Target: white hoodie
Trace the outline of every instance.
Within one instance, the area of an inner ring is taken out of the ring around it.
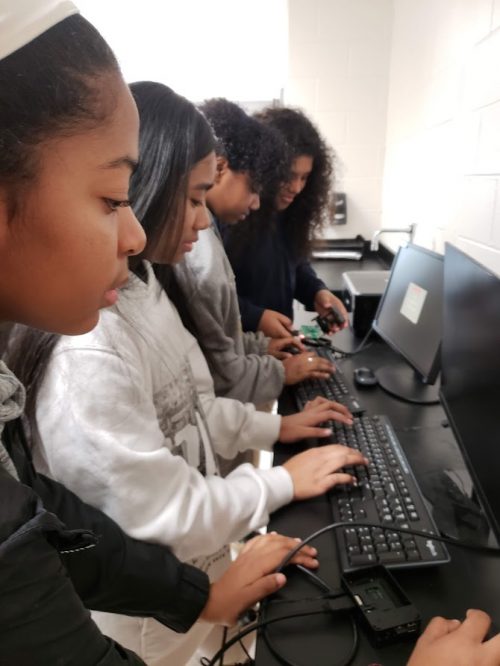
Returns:
[[[56,347],[37,401],[37,419],[44,446],[36,462],[39,469],[62,482],[84,500],[108,513],[131,537],[168,544],[180,559],[189,560],[212,554],[226,544],[267,523],[270,513],[293,499],[293,484],[287,471],[281,467],[261,471],[248,464],[237,467],[225,480],[218,476],[214,450],[229,459],[246,448],[270,449],[278,437],[281,417],[256,411],[253,405],[214,396],[212,379],[196,339],[185,330],[176,311],[147,264],[148,284],[132,276],[117,305],[102,312],[99,324],[92,332],[81,336],[63,337]]]

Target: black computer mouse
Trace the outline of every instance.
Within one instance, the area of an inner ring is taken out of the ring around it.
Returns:
[[[354,370],[354,382],[359,386],[373,386],[377,384],[377,379],[375,374],[371,368],[365,367],[359,367]]]

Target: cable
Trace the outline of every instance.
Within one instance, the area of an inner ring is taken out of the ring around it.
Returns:
[[[295,548],[291,550],[276,569],[274,573],[279,573],[302,547],[326,532],[334,530],[338,528],[366,527],[377,528],[409,535],[422,537],[426,539],[431,539],[449,544],[455,546],[497,556],[500,556],[500,548],[475,544],[440,535],[407,528],[403,528],[393,525],[384,525],[375,523],[363,522],[352,522],[344,521],[342,522],[332,523],[311,534],[299,543]]]
[[[228,630],[226,626],[223,629],[222,642],[220,651],[221,653],[219,664],[219,666],[223,666],[223,661],[224,661],[223,657],[225,650],[226,652],[225,647],[227,640],[227,634]]]
[[[365,345],[372,334],[373,330],[371,326],[367,333],[359,345],[355,349],[350,352],[345,351],[339,348],[332,344],[331,343],[331,347],[336,353],[340,354],[345,357],[350,357],[355,355],[359,353],[370,345]]]
[[[352,615],[349,615],[349,619],[352,631],[352,643],[350,651],[344,660],[334,666],[349,666],[354,658],[357,652],[359,644],[359,636],[356,623]],[[283,655],[272,642],[270,636],[268,635],[267,628],[264,626],[262,630],[262,635],[269,650],[276,659],[286,666],[300,666],[300,665],[283,656]]]
[[[200,663],[204,666],[216,666],[217,662],[221,657],[231,646],[250,633],[268,625],[285,620],[299,617],[303,617],[322,614],[329,610],[327,607],[319,610],[289,614],[278,618],[272,618],[268,620],[258,622],[241,631],[232,638],[210,659],[206,657],[201,658]],[[341,596],[347,596],[346,594]]]
[[[242,639],[239,639],[238,643],[239,643],[243,651],[247,658],[250,663],[254,663],[254,661],[243,642]]]
[[[328,593],[332,593],[331,589],[319,576],[308,569],[302,565],[296,564],[296,568],[313,581],[317,585]]]

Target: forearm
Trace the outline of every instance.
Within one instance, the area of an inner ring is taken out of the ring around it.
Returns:
[[[327,288],[323,281],[319,279],[314,270],[308,261],[305,261],[297,266],[296,273],[296,285],[294,297],[302,303],[309,309],[314,310],[314,299],[315,295],[319,290]]]
[[[153,617],[175,631],[186,632],[198,618],[207,601],[209,588],[208,576],[196,568],[179,561],[167,547],[135,540],[125,534],[116,523],[100,511],[85,503],[62,485],[39,474],[33,486],[48,510],[58,515],[69,529],[88,529],[100,536],[97,545],[91,549],[74,551],[62,556],[73,584],[86,607],[97,610],[148,617]]]

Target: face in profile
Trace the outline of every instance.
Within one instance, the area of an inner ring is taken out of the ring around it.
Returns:
[[[308,155],[301,155],[294,159],[291,166],[290,177],[288,181],[282,185],[278,194],[276,201],[276,210],[283,211],[287,209],[295,199],[302,191],[306,185],[313,168],[313,158]]]
[[[239,172],[231,170],[228,165],[227,161],[219,158],[216,180],[216,184],[209,197],[209,206],[214,215],[222,222],[226,224],[234,224],[245,219],[253,210],[257,210],[260,206],[260,195],[254,188],[250,176],[247,172]]]
[[[6,192],[0,189],[0,312],[2,319],[17,321],[46,330],[69,334],[79,334],[92,329],[98,321],[99,309],[110,305],[117,300],[116,288],[122,285],[128,277],[127,256],[141,251],[145,242],[144,233],[128,205],[128,191],[131,172],[138,158],[138,114],[129,91],[122,79],[115,75],[113,81],[106,79],[106,90],[112,89],[115,103],[113,111],[102,125],[71,136],[48,140],[39,150],[39,164],[36,178],[27,185],[14,216],[9,216]]]
[[[211,152],[210,154],[195,164],[189,175],[184,215],[184,222],[182,236],[178,247],[173,259],[172,264],[180,261],[186,253],[190,252],[198,239],[198,232],[210,226],[210,219],[206,204],[207,192],[213,187],[216,170],[216,160],[215,153]]]

